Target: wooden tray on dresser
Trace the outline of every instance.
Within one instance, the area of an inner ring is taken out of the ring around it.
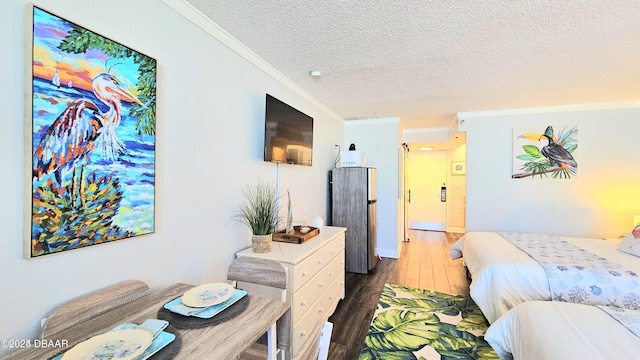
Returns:
[[[273,241],[284,242],[291,243],[300,244],[314,237],[319,234],[319,228],[308,226],[310,230],[305,234],[301,233],[299,229],[303,226],[294,226],[293,232],[287,233],[283,230],[273,234]]]

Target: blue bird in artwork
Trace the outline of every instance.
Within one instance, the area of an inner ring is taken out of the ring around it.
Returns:
[[[40,180],[45,174],[53,174],[59,186],[63,186],[66,173],[72,171],[71,182],[75,193],[79,186],[81,196],[84,192],[84,169],[92,152],[96,149],[104,159],[113,161],[124,153],[125,145],[117,136],[116,130],[122,118],[122,101],[130,103],[136,103],[143,107],[146,107],[135,95],[128,90],[112,75],[108,73],[101,73],[92,79],[92,89],[95,97],[108,107],[108,112],[102,112],[96,103],[90,100],[82,98],[73,100],[50,126],[46,130],[33,152],[33,178]]]
[[[592,294],[597,296],[602,294],[602,289],[595,285],[591,285],[593,286],[590,286]]]
[[[79,164],[87,160],[94,149],[98,149],[103,159],[115,160],[124,153],[125,145],[118,137],[115,131],[122,119],[122,106],[121,101],[138,103],[141,107],[146,107],[139,99],[122,85],[112,74],[102,73],[92,78],[92,87],[94,95],[104,104],[108,106],[108,112],[102,112],[95,103],[87,99],[77,99],[71,102],[57,119],[48,127],[34,151],[33,156],[33,177],[39,179],[45,174],[53,173],[60,186],[64,182],[62,172],[71,169],[75,171]]]

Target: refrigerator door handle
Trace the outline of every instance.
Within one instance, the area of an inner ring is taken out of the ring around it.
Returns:
[[[368,270],[372,269],[376,266],[377,262],[376,245],[377,247],[377,225],[378,227],[377,219],[375,199],[369,203],[368,208],[368,215],[367,213],[368,221],[368,255],[368,261],[367,259]]]

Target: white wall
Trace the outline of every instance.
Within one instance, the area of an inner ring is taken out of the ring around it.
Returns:
[[[382,257],[399,258],[402,229],[397,225],[402,203],[399,198],[399,148],[401,132],[399,126],[399,119],[395,118],[380,119],[347,121],[345,125],[345,138],[343,150],[347,150],[352,142],[356,145],[356,149],[365,153],[366,157],[366,166],[376,168],[377,216],[378,227],[377,232],[377,251]]]
[[[327,171],[332,167],[335,156],[334,145],[344,142],[344,122],[304,93],[278,81],[228,48],[158,0],[115,0],[101,3],[81,0],[39,0],[36,5],[118,41],[157,59],[158,66],[155,233],[131,239],[29,260],[23,258],[23,213],[30,210],[23,203],[23,195],[32,185],[23,177],[23,168],[31,155],[25,157],[23,145],[24,130],[23,113],[25,90],[24,84],[26,0],[3,1],[0,19],[0,66],[3,70],[4,85],[0,87],[3,115],[0,125],[0,152],[2,156],[2,175],[0,179],[0,240],[2,247],[0,254],[0,285],[4,305],[0,310],[0,339],[35,337],[40,319],[54,306],[80,295],[126,279],[140,279],[155,287],[177,282],[198,283],[225,280],[227,268],[235,252],[250,245],[250,230],[231,222],[231,216],[242,200],[241,190],[260,176],[275,180],[276,164],[262,162],[264,99],[267,92],[315,118],[313,167],[280,165],[280,189],[291,189],[294,214],[327,215]]]
[[[423,128],[403,129],[403,142],[410,144],[414,143],[433,142],[448,142],[451,138],[450,129],[446,127],[437,127],[433,128]]]
[[[529,110],[524,115],[514,111],[499,113],[458,114],[461,130],[467,131],[467,194],[466,231],[501,231],[534,232],[549,234],[586,237],[615,237],[632,229],[632,214],[640,214],[640,118],[640,103],[632,104],[601,104],[602,109],[592,106],[585,110],[575,107]],[[550,124],[574,124],[578,126],[579,171],[577,177],[567,180],[539,179],[511,179],[512,133],[514,127],[537,126],[544,127]]]
[[[449,158],[450,162],[448,166],[447,209],[447,232],[464,233],[466,227],[461,225],[465,224],[466,193],[466,175],[451,175],[451,162],[456,161],[461,161],[466,163],[466,143],[449,152]]]

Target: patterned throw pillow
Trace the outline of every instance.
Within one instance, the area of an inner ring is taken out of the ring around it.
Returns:
[[[633,229],[622,241],[618,246],[618,250],[632,255],[640,257],[640,223],[637,223]]]

